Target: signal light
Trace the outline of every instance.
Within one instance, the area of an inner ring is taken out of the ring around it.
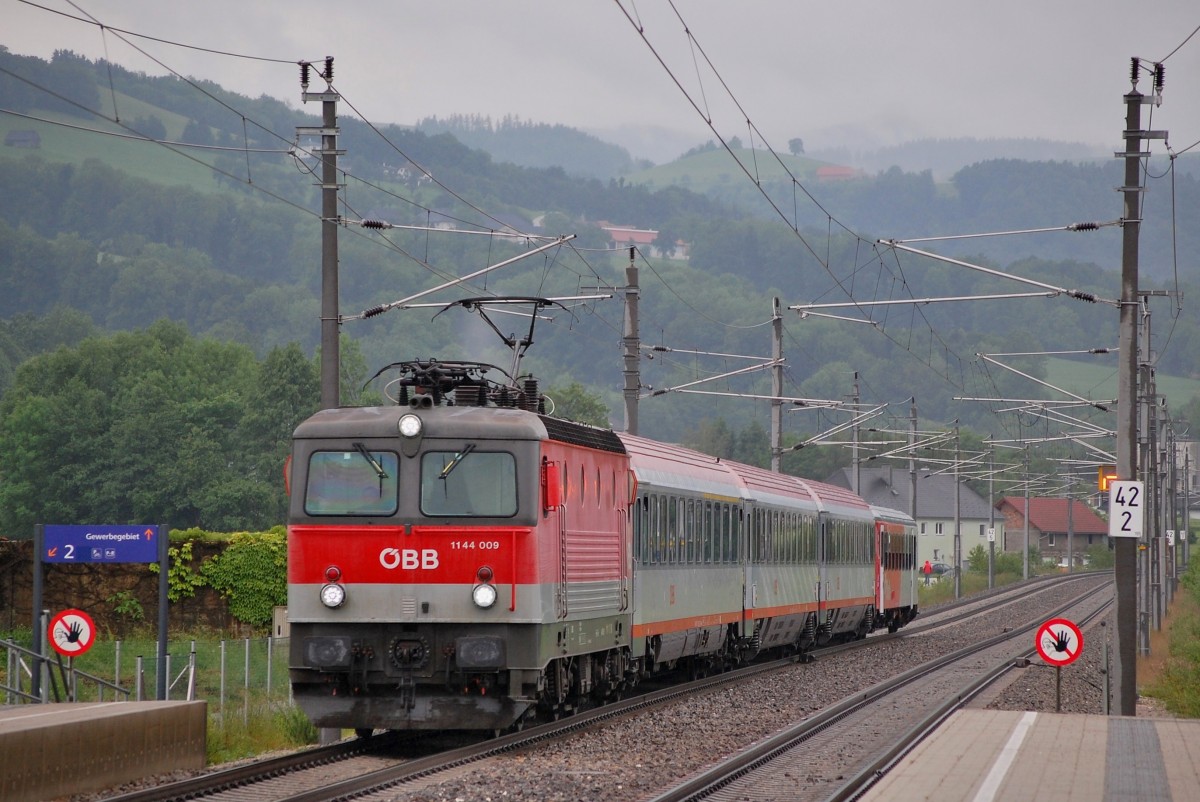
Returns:
[[[1102,492],[1108,492],[1110,482],[1118,478],[1116,467],[1111,465],[1103,465],[1098,468],[1098,489]]]

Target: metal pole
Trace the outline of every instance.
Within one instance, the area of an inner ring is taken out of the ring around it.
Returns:
[[[1136,431],[1138,272],[1138,239],[1140,223],[1141,139],[1141,103],[1144,97],[1136,89],[1139,65],[1135,58],[1131,72],[1133,90],[1126,95],[1125,154],[1125,163],[1121,292],[1119,316],[1117,474],[1119,480],[1136,480]],[[1114,703],[1110,712],[1125,716],[1136,716],[1137,558],[1137,541],[1131,538],[1115,538],[1114,548],[1116,597],[1115,632],[1118,653],[1113,668]]]
[[[1190,542],[1190,487],[1191,479],[1190,456],[1190,447],[1185,443],[1184,450],[1183,505],[1182,511],[1183,525],[1182,558],[1182,567],[1185,571],[1189,562]]]
[[[1055,700],[1056,698],[1055,713],[1061,713],[1061,674],[1062,666],[1055,666],[1056,676],[1056,687]]]
[[[1156,562],[1154,558],[1156,543],[1154,535],[1156,527],[1154,496],[1154,479],[1156,471],[1152,438],[1154,430],[1153,370],[1149,353],[1149,298],[1141,293],[1139,312],[1140,318],[1138,358],[1138,390],[1139,430],[1136,437],[1137,447],[1137,475],[1143,482],[1144,492],[1145,528],[1138,552],[1139,580],[1138,654],[1144,656],[1149,654],[1150,633],[1155,607],[1155,582]]]
[[[244,641],[244,680],[243,703],[243,719],[244,723],[248,721],[248,717],[250,682],[250,653],[251,639],[247,637]]]
[[[638,435],[638,398],[640,390],[640,361],[639,314],[638,305],[640,292],[638,270],[635,263],[636,247],[629,247],[630,262],[626,270],[624,333],[623,339],[624,353],[624,384],[625,432],[634,435]]]
[[[168,660],[169,578],[169,528],[166,524],[157,525],[159,577],[158,612],[158,633],[157,650],[159,673],[157,680],[157,700],[167,700],[167,685],[168,677],[163,669]]]
[[[52,668],[49,655],[50,647],[45,638],[43,637],[40,655],[37,659],[39,665],[36,673],[41,683],[41,691],[40,696],[43,703],[47,703],[49,699],[50,685],[52,681]],[[50,610],[42,610],[38,627],[44,636],[48,633]]]
[[[772,318],[772,358],[775,364],[772,370],[771,433],[771,472],[781,473],[782,445],[782,410],[783,376],[782,353],[782,320],[779,297],[774,297],[773,301]]]
[[[961,535],[961,514],[960,453],[959,429],[956,422],[954,430],[955,434],[955,455],[954,478],[955,492],[954,515],[954,569],[955,599],[961,598],[961,572],[962,558]]]
[[[41,697],[42,685],[42,670],[43,636],[45,631],[42,627],[41,614],[44,591],[44,576],[43,557],[45,550],[44,524],[36,524],[34,530],[34,544],[32,590],[32,639],[31,650],[34,654],[31,676],[31,694],[36,697]]]
[[[859,457],[859,438],[860,428],[858,422],[858,414],[860,398],[859,379],[858,371],[854,371],[853,396],[853,410],[854,422],[852,428],[853,443],[852,448],[852,491],[856,494],[860,494],[861,478],[861,465]]]
[[[1068,504],[1067,515],[1067,545],[1068,573],[1074,573],[1073,540],[1074,533],[1073,522],[1073,498],[1071,495],[1072,489],[1069,483],[1067,493],[1067,500]]]
[[[915,457],[915,446],[917,434],[918,413],[914,395],[910,402],[910,411],[909,456],[908,460],[910,479],[910,507],[909,514],[916,522],[917,516],[917,477]]]
[[[995,508],[994,481],[994,446],[989,454],[989,540],[988,545],[989,549],[988,562],[988,588],[993,589],[995,585]]]
[[[1025,468],[1025,497],[1024,512],[1023,516],[1024,520],[1023,574],[1023,579],[1028,580],[1030,573],[1029,559],[1030,537],[1030,529],[1029,516],[1030,506],[1029,469],[1029,462],[1028,445],[1026,445],[1024,458]]]

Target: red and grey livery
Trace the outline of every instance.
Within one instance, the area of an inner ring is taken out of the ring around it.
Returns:
[[[699,452],[545,416],[533,382],[518,390],[480,380],[487,365],[406,362],[397,405],[320,411],[296,428],[290,470],[288,617],[291,629],[290,673],[295,700],[317,726],[356,729],[463,729],[496,731],[606,703],[650,675],[679,668],[694,676],[745,662],[767,650],[801,655],[829,641],[862,637],[879,626],[894,631],[917,615],[915,540],[911,518],[895,511],[874,509],[848,490],[712,458]]]

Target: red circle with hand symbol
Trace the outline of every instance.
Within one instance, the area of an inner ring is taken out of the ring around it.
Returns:
[[[49,625],[49,640],[54,649],[63,656],[75,656],[85,653],[95,641],[95,624],[86,612],[76,609],[67,609],[54,616]]]
[[[1074,622],[1063,618],[1056,618],[1048,621],[1039,627],[1035,641],[1036,649],[1045,662],[1054,666],[1065,666],[1079,657],[1083,647],[1083,638],[1081,630]]]

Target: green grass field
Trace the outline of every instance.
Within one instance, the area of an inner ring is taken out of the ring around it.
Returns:
[[[1048,381],[1052,384],[1092,400],[1112,400],[1117,398],[1117,363],[1115,354],[1092,357],[1087,361],[1053,357],[1047,357]],[[1158,392],[1166,396],[1172,409],[1180,409],[1200,391],[1200,380],[1168,376],[1159,373],[1156,377]]]

